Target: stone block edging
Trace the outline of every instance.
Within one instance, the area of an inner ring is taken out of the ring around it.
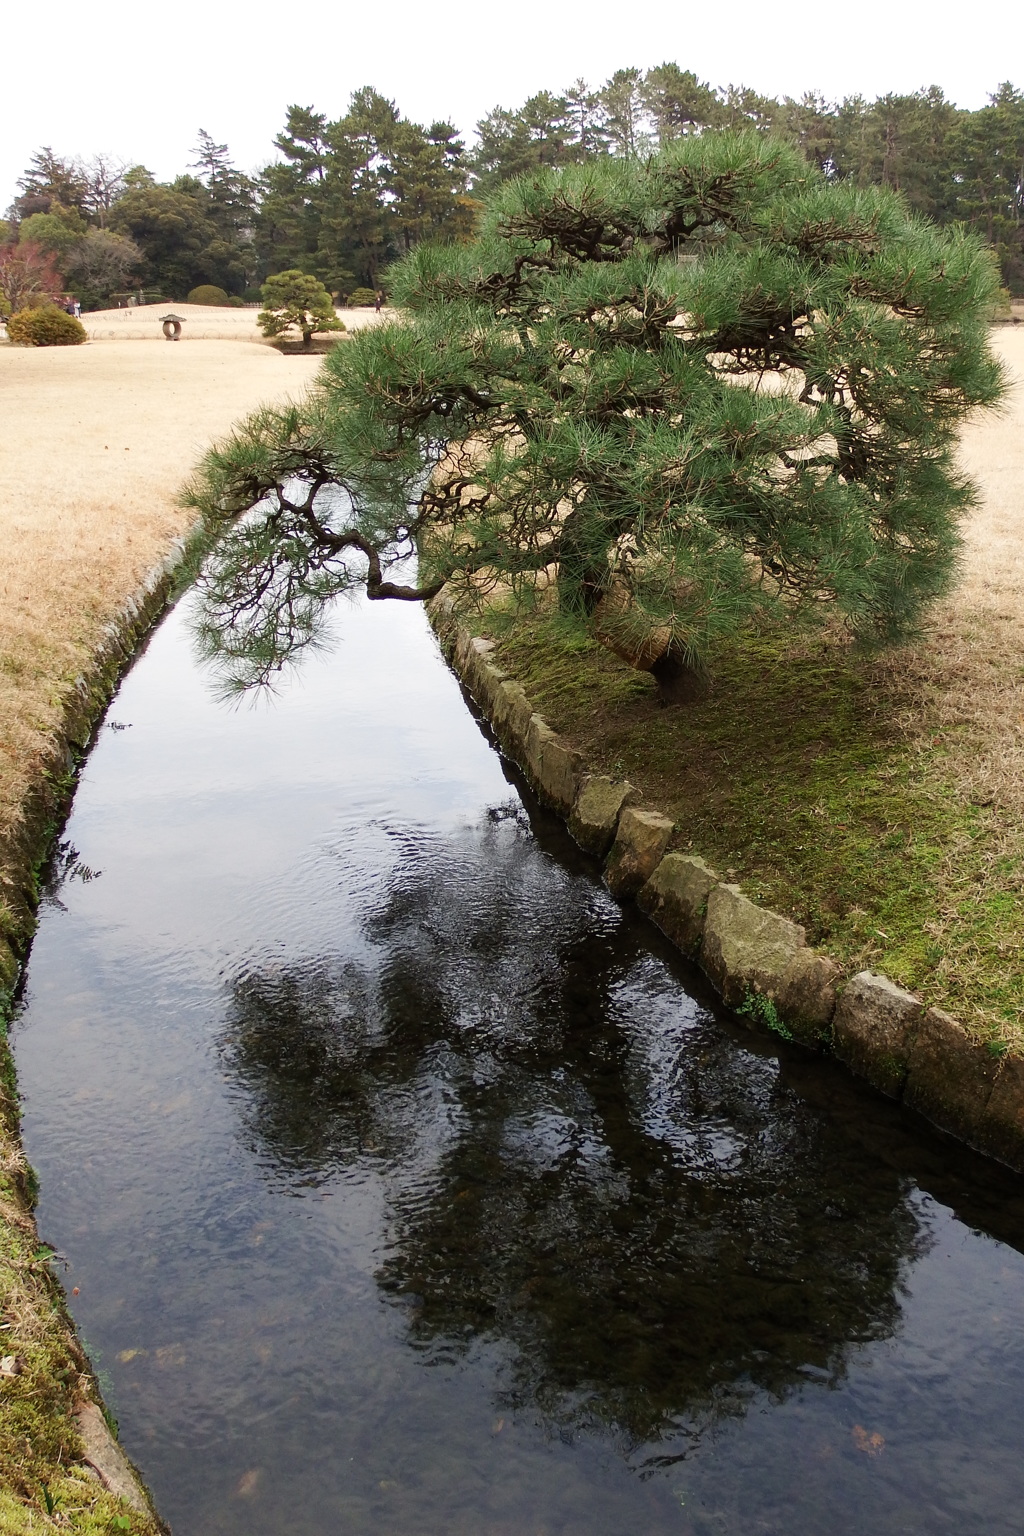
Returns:
[[[486,717],[502,750],[522,769],[539,799],[563,816],[580,847],[604,861],[605,881],[618,900],[632,900],[684,955],[697,963],[744,1024],[767,1029],[818,1051],[831,1053],[880,1092],[907,1105],[944,1132],[1024,1173],[1024,1059],[998,1057],[971,1039],[954,1018],[900,988],[882,975],[867,970],[845,980],[839,963],[807,945],[805,930],[788,918],[756,905],[736,885],[728,884],[698,855],[670,849],[673,823],[656,810],[636,804],[640,796],[630,784],[588,772],[581,756],[533,708],[523,688],[491,660],[494,641],[469,634],[443,592],[429,607],[430,618],[447,660]]]

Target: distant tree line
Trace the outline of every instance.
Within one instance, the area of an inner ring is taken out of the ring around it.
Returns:
[[[735,85],[718,90],[670,62],[649,70],[620,69],[598,90],[579,80],[560,93],[540,92],[515,109],[497,107],[480,121],[470,150],[449,121],[415,124],[370,86],[355,92],[344,115],[335,121],[310,107],[292,106],[275,143],[280,156],[255,176],[235,167],[228,149],[201,129],[193,163],[171,182],[159,183],[145,167],[124,165],[99,156],[86,163],[40,149],[18,184],[18,193],[0,230],[0,303],[12,308],[10,291],[42,290],[57,277],[88,309],[108,303],[130,288],[178,301],[199,284],[213,284],[236,299],[256,300],[267,275],[295,268],[317,277],[339,297],[358,287],[378,289],[389,264],[423,240],[458,241],[468,238],[482,198],[513,176],[610,157],[643,160],[677,138],[720,128],[751,127],[788,138],[831,181],[899,190],[910,208],[945,225],[960,222],[981,233],[995,250],[1009,291],[1024,295],[1024,93],[1004,82],[978,111],[960,110],[937,87],[870,100],[855,95],[836,105],[815,94],[778,100]]]
[[[985,107],[971,112],[957,107],[935,86],[906,95],[889,94],[872,101],[854,95],[835,105],[816,94],[778,100],[742,87],[714,88],[671,62],[649,70],[619,69],[602,88],[592,91],[582,79],[561,94],[539,93],[514,112],[498,107],[477,125],[478,144],[470,160],[474,189],[484,194],[499,183],[541,165],[561,166],[608,155],[643,158],[679,137],[715,129],[751,127],[790,139],[832,181],[887,186],[901,192],[910,208],[945,225],[960,221],[982,234],[998,253],[1005,282],[1014,293],[1024,293],[1024,94],[1007,81],[998,87]]]

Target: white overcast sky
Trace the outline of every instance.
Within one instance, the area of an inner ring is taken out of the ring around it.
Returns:
[[[1024,88],[1024,0],[933,0],[825,0],[817,5],[793,0],[589,0],[522,0],[507,4],[399,0],[353,7],[317,0],[255,0],[244,6],[219,0],[186,7],[142,6],[135,0],[95,0],[91,6],[51,0],[40,14],[24,4],[9,9],[3,28],[5,65],[0,90],[0,210],[7,206],[31,154],[44,143],[62,155],[88,157],[99,150],[145,165],[164,180],[185,169],[200,125],[230,147],[237,165],[251,171],[268,161],[288,103],[299,102],[338,117],[353,90],[370,83],[417,121],[449,118],[469,137],[477,120],[494,105],[516,106],[538,89],[558,90],[580,75],[596,86],[618,67],[674,61],[715,85],[744,84],[774,96],[818,89],[831,99],[857,92],[870,96],[938,84],[961,106],[977,108],[1003,79]]]

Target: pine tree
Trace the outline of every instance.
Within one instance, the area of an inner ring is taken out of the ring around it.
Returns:
[[[243,682],[262,679],[315,633],[325,601],[357,582],[374,598],[422,599],[446,586],[464,604],[499,583],[526,601],[551,573],[564,615],[656,675],[668,697],[694,687],[714,645],[753,623],[803,624],[833,613],[864,639],[888,643],[910,632],[927,603],[947,588],[956,565],[959,520],[975,493],[955,463],[957,427],[970,410],[998,399],[1002,376],[987,347],[987,324],[997,280],[992,259],[973,237],[910,217],[896,192],[830,183],[785,142],[754,131],[682,137],[652,160],[604,161],[513,181],[489,198],[473,245],[418,246],[392,274],[391,289],[406,318],[361,332],[330,356],[312,406],[256,415],[227,447],[210,455],[189,496],[218,540],[205,576],[207,640]],[[387,568],[419,546],[418,581],[392,581]],[[233,521],[266,496],[258,516]]]
[[[19,220],[35,213],[49,213],[54,202],[63,208],[85,212],[89,199],[89,189],[86,176],[78,162],[57,156],[49,146],[43,146],[33,157],[27,170],[17,183],[20,193],[13,203],[14,216]]]
[[[530,174],[539,167],[559,166],[584,156],[573,151],[575,124],[570,121],[568,99],[542,91],[527,100],[517,112],[498,107],[477,124],[478,146],[470,162],[474,177],[474,190],[478,193],[486,193],[512,177]]]
[[[608,143],[599,93],[592,91],[582,78],[578,78],[563,94],[565,109],[567,163],[581,163],[593,159],[606,152]]]
[[[389,207],[396,243],[404,253],[420,240],[466,237],[472,226],[469,202],[459,204],[459,198],[465,194],[467,172],[464,146],[450,123],[436,122],[428,130],[403,118],[395,127],[389,160],[387,191],[391,200]]]
[[[772,98],[763,96],[749,88],[731,84],[723,91],[719,92],[719,109],[715,120],[716,125],[734,130],[753,127],[765,132],[774,129],[779,113],[779,103]]]
[[[983,234],[999,255],[1005,280],[1017,292],[1024,292],[1024,94],[1005,81],[992,96],[988,105],[979,111],[960,115],[952,149],[953,175],[956,191],[955,214]]]
[[[193,165],[200,173],[199,184],[203,190],[196,194],[205,205],[204,213],[214,233],[202,257],[210,277],[219,276],[219,285],[238,292],[248,287],[255,273],[252,227],[255,198],[254,183],[233,165],[227,144],[217,144],[205,130],[200,127]]]
[[[720,104],[715,93],[707,83],[699,80],[691,71],[682,71],[676,63],[665,63],[648,71],[641,86],[643,103],[654,125],[659,145],[663,147],[673,139],[715,125],[720,115]]]
[[[255,218],[255,239],[263,267],[282,266],[298,268],[319,278],[333,291],[347,291],[354,282],[377,289],[386,266],[420,239],[465,238],[471,227],[475,203],[466,196],[467,164],[464,145],[452,124],[438,120],[427,129],[401,116],[395,104],[367,86],[353,94],[345,115],[334,123],[309,108],[289,107],[286,130],[275,140],[285,161],[266,167],[260,179],[261,202]]]
[[[351,268],[361,284],[377,289],[383,268],[399,251],[392,237],[393,219],[389,205],[391,161],[400,120],[396,105],[369,86],[354,92],[345,117],[330,125],[327,138],[330,146],[318,254],[318,270],[330,287],[336,286],[331,277],[341,268]]]
[[[775,131],[781,132],[800,148],[805,157],[831,180],[839,174],[837,155],[838,109],[818,93],[806,93],[797,101],[786,96],[781,103],[774,122]]]
[[[287,109],[286,127],[274,140],[285,159],[264,169],[258,181],[258,205],[254,220],[254,237],[260,263],[264,270],[299,268],[311,271],[316,265],[326,198],[326,184],[330,155],[328,136],[329,125],[326,116],[308,107],[293,105]]]
[[[870,104],[857,96],[844,102],[838,116],[836,143],[837,172],[862,186],[883,185],[900,191],[915,211],[946,222],[952,215],[956,194],[951,152],[961,114],[937,87],[907,95],[889,94]]]
[[[304,347],[310,348],[314,334],[342,330],[344,326],[335,315],[330,295],[320,282],[314,277],[295,269],[272,275],[262,286],[263,309],[258,316],[258,324],[268,339],[282,335],[290,329],[297,329],[301,334]]]
[[[598,93],[605,114],[604,131],[614,152],[626,159],[635,159],[648,153],[653,144],[645,96],[644,74],[635,67],[617,70]]]

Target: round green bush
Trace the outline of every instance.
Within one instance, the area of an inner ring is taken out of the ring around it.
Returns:
[[[80,321],[54,305],[45,305],[40,307],[23,309],[10,316],[6,323],[9,340],[17,345],[30,346],[55,346],[84,344],[87,340],[87,333]]]
[[[348,307],[364,307],[371,306],[375,303],[376,295],[374,291],[366,287],[358,287],[348,294],[346,303]]]
[[[202,284],[190,291],[187,296],[187,302],[193,304],[215,306],[226,306],[229,302],[227,292],[220,287],[210,284]]]

